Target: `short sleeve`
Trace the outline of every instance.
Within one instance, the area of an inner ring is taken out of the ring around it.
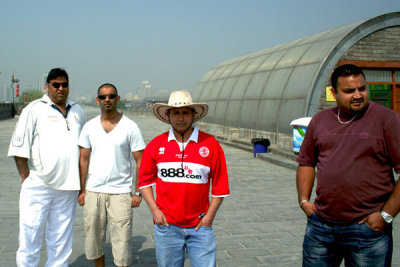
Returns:
[[[306,166],[310,166],[315,167],[317,162],[316,147],[316,141],[314,137],[315,125],[315,119],[313,118],[307,128],[307,130],[303,141],[299,152],[299,155],[296,160],[300,165]]]
[[[213,197],[225,197],[230,194],[228,176],[226,161],[223,149],[222,148],[219,143],[215,140],[214,148],[215,152],[213,155],[213,161],[211,171],[212,184],[212,188],[211,193]]]
[[[151,186],[156,183],[157,177],[157,164],[154,151],[155,151],[155,144],[154,140],[148,144],[143,153],[140,166],[139,175],[139,180],[138,185],[139,189]]]
[[[140,130],[138,126],[135,123],[135,126],[130,136],[130,148],[132,152],[134,152],[142,150],[145,148],[145,144]]]
[[[32,103],[32,104],[23,109],[20,116],[12,137],[11,140],[8,152],[8,156],[14,156],[26,158],[31,158],[31,149],[37,118],[38,114],[35,114],[33,107],[37,103]]]
[[[89,137],[90,123],[86,123],[83,127],[83,128],[80,134],[78,144],[80,147],[87,148],[87,149],[91,148],[91,145]]]
[[[400,114],[396,114],[386,122],[384,128],[384,132],[385,140],[390,159],[393,165],[394,170],[399,174],[400,172],[400,134],[399,136],[400,130]]]

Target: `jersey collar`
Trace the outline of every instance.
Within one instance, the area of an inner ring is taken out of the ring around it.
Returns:
[[[48,105],[52,105],[53,103],[47,94],[44,94],[41,99],[41,101],[42,101],[48,104]],[[76,105],[76,103],[68,98],[66,102],[66,106],[69,106],[67,105],[73,106],[75,103]]]
[[[193,131],[187,142],[187,143],[192,140],[193,141],[197,143],[198,141],[199,131],[196,125],[192,124],[193,130]],[[172,140],[174,140],[178,142],[173,132],[173,131],[172,127],[169,131],[168,142]]]
[[[68,99],[67,98],[66,107],[66,115],[64,115],[61,111],[51,100],[47,94],[44,94],[41,100],[49,105],[56,110],[61,113],[64,118],[67,118],[69,110],[70,110],[73,104],[75,104],[76,103],[72,101]]]

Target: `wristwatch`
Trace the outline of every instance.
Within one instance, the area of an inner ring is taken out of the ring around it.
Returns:
[[[392,223],[393,219],[393,217],[389,214],[382,210],[381,209],[380,214],[383,218],[385,222],[389,224]]]
[[[142,194],[140,192],[136,192],[133,194],[141,197],[142,197]]]
[[[309,200],[305,199],[303,200],[299,203],[300,208],[301,207],[303,207],[301,206],[307,202],[309,202]]]

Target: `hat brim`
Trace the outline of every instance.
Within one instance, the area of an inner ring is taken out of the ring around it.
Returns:
[[[207,115],[208,111],[208,104],[204,103],[199,103],[187,105],[177,106],[173,106],[163,103],[155,103],[153,106],[153,113],[157,119],[158,118],[161,121],[165,123],[170,124],[168,113],[168,110],[172,108],[179,108],[184,107],[193,108],[195,111],[193,122],[196,122]]]

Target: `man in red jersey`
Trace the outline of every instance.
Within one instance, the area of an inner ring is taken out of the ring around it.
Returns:
[[[208,110],[208,105],[203,103],[193,103],[190,93],[186,91],[177,91],[171,93],[168,104],[156,103],[153,107],[153,113],[160,120],[171,125],[171,129],[153,139],[148,145],[143,153],[139,176],[139,188],[152,213],[155,226],[155,238],[157,262],[159,266],[183,266],[185,247],[188,253],[192,266],[216,266],[216,245],[215,236],[211,226],[224,197],[229,195],[228,177],[224,153],[221,147],[214,137],[199,130],[193,123],[204,117]],[[153,194],[152,185],[156,185],[156,200]],[[210,185],[212,188],[210,201]]]

